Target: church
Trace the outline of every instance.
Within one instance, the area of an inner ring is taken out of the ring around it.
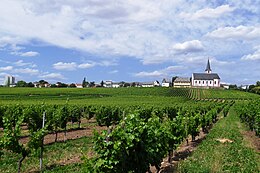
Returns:
[[[209,58],[207,64],[205,71],[205,73],[193,73],[192,75],[192,79],[191,83],[192,87],[196,87],[211,88],[215,88],[220,87],[220,78],[218,74],[216,73],[212,73],[211,66],[210,68],[210,63]]]

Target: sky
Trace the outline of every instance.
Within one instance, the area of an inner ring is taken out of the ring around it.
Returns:
[[[239,84],[253,84],[260,79],[260,0],[185,0],[63,0],[7,0],[0,0],[0,85],[4,80],[5,75],[13,75],[17,80],[23,80],[27,82],[33,82],[41,80],[45,80],[51,83],[61,82],[68,83],[81,83],[84,77],[89,81],[101,82],[101,80],[111,80],[117,82],[124,81],[128,82],[135,81],[144,82],[156,80],[160,81],[164,78],[170,78],[174,76],[189,77],[196,72],[204,72],[208,58],[210,60],[212,72],[219,74],[222,83]]]

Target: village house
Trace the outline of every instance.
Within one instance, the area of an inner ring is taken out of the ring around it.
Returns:
[[[35,82],[33,84],[35,88],[43,88],[46,87],[44,88],[51,87],[51,84],[47,83],[43,83]]]
[[[145,82],[141,83],[141,87],[159,87],[160,85],[159,81],[155,80],[157,81],[151,82]]]
[[[225,89],[229,89],[229,85],[227,84],[221,84],[220,86],[224,88]]]
[[[105,80],[104,87],[108,88],[112,88],[112,86],[113,82],[110,80],[106,81]]]
[[[113,82],[112,84],[112,88],[117,88],[121,87],[122,84],[118,82]]]
[[[191,87],[191,81],[189,77],[177,77],[173,82],[173,87],[179,88],[183,87],[181,88],[187,88]]]
[[[75,83],[76,88],[83,88],[83,85],[81,84],[76,83],[76,85]]]
[[[161,86],[164,87],[170,87],[171,85],[171,81],[169,79],[165,79],[165,77],[162,81],[162,82]]]

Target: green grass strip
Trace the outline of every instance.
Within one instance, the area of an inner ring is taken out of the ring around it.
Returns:
[[[244,124],[241,124],[239,118],[236,113],[232,107],[227,117],[221,119],[213,128],[207,136],[205,140],[201,143],[197,149],[190,158],[179,163],[178,168],[178,172],[185,173],[194,173],[231,172],[240,172],[253,173],[260,172],[260,153],[254,149],[247,146],[250,141],[245,140],[240,132],[247,130]],[[233,141],[232,143],[222,143],[216,140],[224,138]]]
[[[75,157],[79,159],[89,151],[91,147],[92,139],[91,137],[84,137],[78,139],[72,140],[68,140],[65,142],[58,142],[50,145],[46,145],[44,148],[43,160],[44,166],[44,172],[74,172],[70,170],[74,170],[76,172],[81,172],[79,171],[85,167],[79,163],[62,163],[65,162],[69,162],[70,159],[74,159]],[[21,156],[10,152],[4,151],[4,154],[0,158],[0,173],[12,173],[17,172],[17,161]],[[36,153],[25,159],[22,165],[22,172],[32,172],[39,171],[39,159],[37,153]]]

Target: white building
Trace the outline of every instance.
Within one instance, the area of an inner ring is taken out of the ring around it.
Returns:
[[[179,88],[187,88],[191,87],[191,83],[190,78],[186,77],[178,77],[174,80],[173,85],[174,87]]]
[[[78,83],[75,84],[76,88],[83,88],[83,85]]]
[[[245,90],[249,89],[249,85],[241,85],[240,88],[244,90]]]
[[[15,77],[11,76],[12,75],[9,75],[5,76],[5,78],[4,85],[10,87],[16,86],[15,85]]]
[[[225,89],[229,89],[229,85],[227,84],[221,84],[221,88],[222,87]]]
[[[108,88],[112,88],[112,86],[113,82],[110,80],[106,81],[105,80],[104,87]]]
[[[169,79],[165,79],[165,77],[162,81],[162,82],[161,86],[164,87],[170,87],[171,85],[171,83]]]
[[[158,82],[157,80],[153,82],[145,82],[141,83],[141,87],[156,87],[160,86],[159,80]]]
[[[122,83],[114,82],[112,84],[112,88],[119,88],[121,84]]]
[[[194,87],[198,87],[211,88],[220,87],[220,78],[217,73],[211,73],[212,71],[210,67],[210,63],[208,59],[207,65],[205,71],[205,73],[193,73],[192,76],[192,86]]]

